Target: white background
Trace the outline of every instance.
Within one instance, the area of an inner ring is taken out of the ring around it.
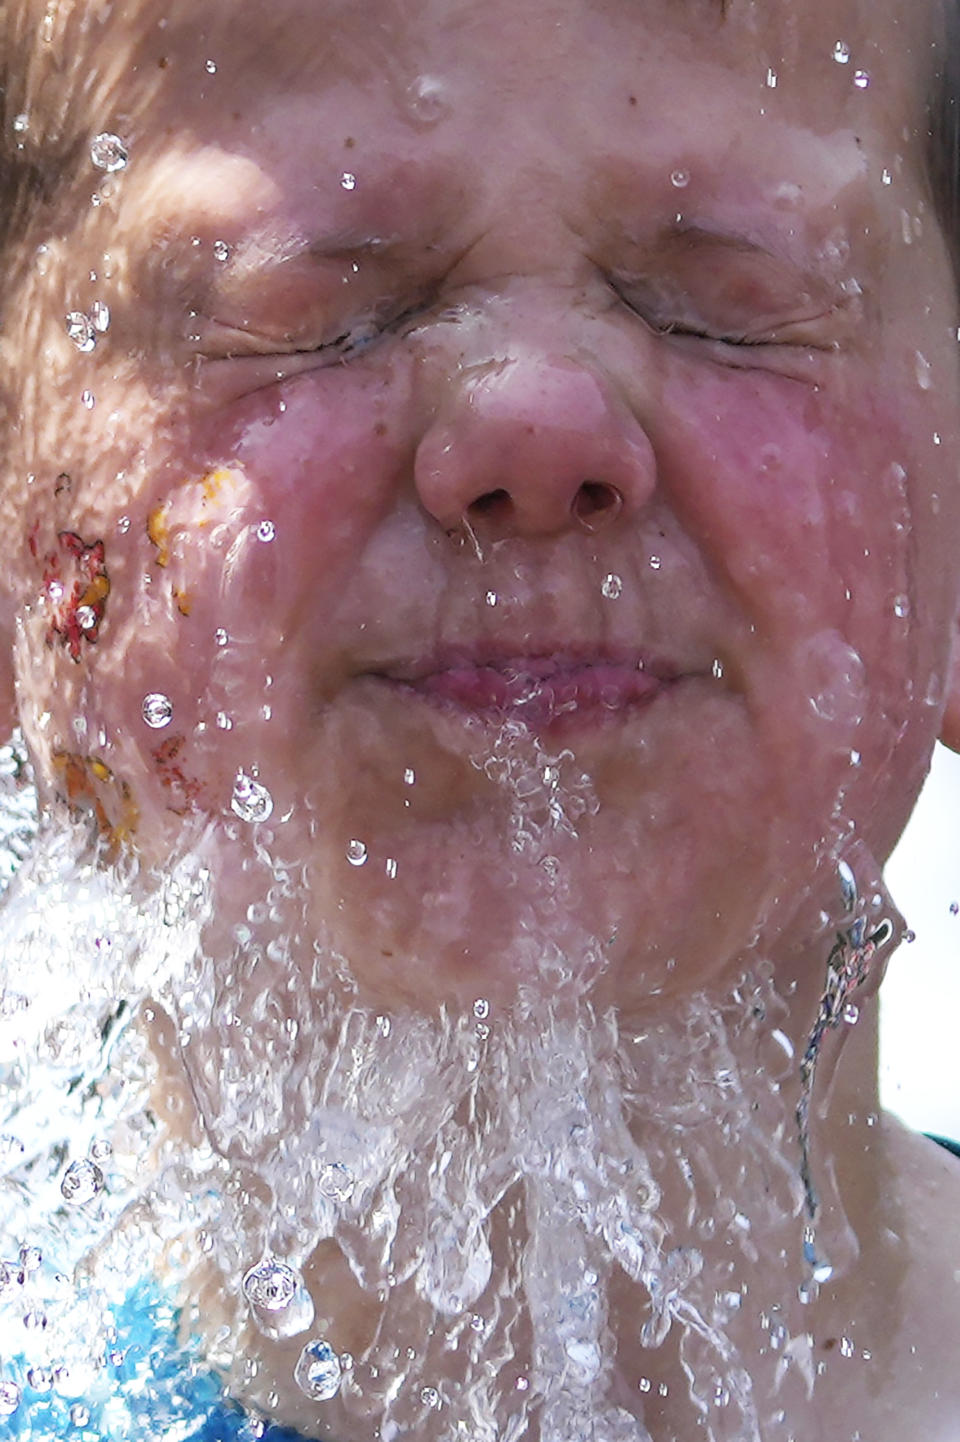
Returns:
[[[960,1139],[960,914],[951,914],[951,904],[960,901],[960,758],[938,746],[928,779],[914,815],[885,872],[890,892],[917,940],[902,944],[892,960],[881,995],[881,1095],[884,1106],[899,1114],[911,1127]]]

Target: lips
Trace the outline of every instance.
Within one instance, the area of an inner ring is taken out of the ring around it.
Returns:
[[[453,656],[437,657],[394,670],[383,678],[436,704],[481,718],[517,720],[538,731],[565,722],[598,722],[650,704],[664,688],[678,679],[676,669],[652,658],[636,657],[622,659],[551,654],[502,658]]]

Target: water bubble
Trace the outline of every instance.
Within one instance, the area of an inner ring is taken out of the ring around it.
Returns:
[[[515,1385],[517,1391],[524,1392],[529,1389],[529,1379],[525,1376],[520,1375],[517,1379]]]
[[[63,1176],[60,1189],[62,1195],[67,1202],[79,1206],[89,1203],[104,1189],[104,1176],[99,1166],[88,1158],[72,1162]]]
[[[849,44],[841,40],[835,43],[832,52],[833,59],[838,63],[843,64],[849,63],[851,52]]]
[[[623,584],[621,577],[615,573],[608,573],[605,577],[601,585],[601,591],[603,596],[607,599],[617,599],[622,594]]]
[[[268,1312],[279,1312],[288,1307],[294,1299],[298,1290],[299,1280],[294,1270],[285,1264],[273,1259],[267,1259],[249,1270],[243,1278],[242,1289],[245,1297],[250,1305]]]
[[[71,1423],[78,1428],[82,1428],[87,1426],[90,1420],[90,1411],[83,1403],[77,1402],[71,1406],[69,1414]]]
[[[855,1351],[855,1346],[851,1339],[846,1336],[840,1338],[839,1347],[840,1355],[846,1358],[854,1357]]]
[[[3,1379],[0,1383],[0,1416],[5,1417],[12,1415],[20,1405],[21,1393],[19,1386],[15,1382]]]
[[[30,1245],[25,1245],[20,1248],[18,1258],[20,1266],[24,1273],[30,1274],[36,1272],[42,1264],[42,1253],[38,1247]]]
[[[99,333],[106,333],[110,325],[111,315],[109,306],[101,300],[95,300],[92,305],[90,313],[90,319],[95,330]]]
[[[33,1366],[28,1369],[26,1376],[27,1383],[32,1390],[39,1393],[48,1393],[53,1389],[54,1377],[52,1368],[45,1366]]]
[[[153,729],[160,729],[168,725],[173,715],[173,704],[169,697],[162,693],[149,693],[144,698],[142,704],[142,714],[144,722]]]
[[[342,172],[340,179],[340,184],[343,189],[347,191],[353,191],[356,187],[357,182],[354,174],[350,172]]]
[[[416,778],[414,768],[407,767],[404,771],[404,783],[409,786],[414,785]]]
[[[724,674],[724,664],[719,658],[715,658],[712,663],[711,669],[711,673],[714,678],[718,680],[723,678]]]
[[[221,627],[216,629],[214,636],[215,644],[219,647],[223,647],[227,645],[229,641],[228,631]]]
[[[104,1139],[96,1139],[91,1145],[89,1149],[89,1154],[94,1160],[101,1161],[109,1158],[112,1154],[112,1147],[110,1142]]]
[[[862,70],[856,70],[853,79],[856,87],[862,90],[868,88],[870,81],[870,77],[869,72]]]
[[[392,880],[396,878],[398,869],[398,863],[396,858],[387,857],[385,864],[385,872],[388,878]]]
[[[65,318],[65,328],[68,337],[80,352],[89,353],[94,350],[96,343],[96,331],[92,321],[85,313],[78,311],[70,311]]]
[[[498,601],[498,597],[496,591],[488,590],[485,595],[485,602],[488,606],[493,607],[497,605]]]
[[[219,711],[216,716],[216,724],[219,729],[226,730],[232,730],[234,723],[232,717],[227,713],[223,711]]]
[[[205,62],[205,69],[207,73],[212,75],[217,73],[217,65],[215,61],[211,59],[207,59]]]
[[[346,854],[347,860],[352,866],[357,867],[364,865],[367,859],[367,848],[363,841],[356,839],[352,839],[347,843]]]
[[[28,112],[21,112],[13,117],[12,124],[13,131],[18,134],[24,134],[28,128],[29,120]]]
[[[898,618],[903,619],[910,615],[910,605],[908,597],[904,595],[899,595],[895,598],[893,607],[894,613]]]
[[[480,1020],[485,1020],[489,1015],[490,1009],[490,1005],[488,1000],[479,997],[473,1004],[473,1015]]]
[[[440,1395],[436,1388],[426,1385],[421,1388],[420,1395],[421,1402],[425,1405],[433,1409],[438,1409],[441,1404],[441,1400]]]
[[[341,1388],[342,1368],[338,1355],[325,1339],[314,1339],[304,1347],[294,1370],[294,1379],[297,1385],[308,1398],[317,1401],[331,1400]]]
[[[77,622],[81,629],[85,631],[93,630],[96,626],[97,622],[97,616],[95,611],[90,605],[80,605],[75,612]]]
[[[321,1170],[318,1179],[318,1187],[322,1194],[334,1200],[340,1201],[348,1199],[352,1193],[355,1184],[353,1175],[348,1167],[340,1162],[327,1163]]]
[[[89,410],[93,409],[96,402],[94,394],[89,390],[84,390],[81,395],[81,401],[84,407]]]
[[[950,903],[949,910],[950,914],[956,916],[960,911],[960,903],[954,901]]]
[[[109,173],[121,170],[128,164],[128,151],[124,143],[117,135],[104,131],[93,138],[90,150],[90,157],[94,166]]]
[[[646,1377],[641,1377],[638,1384],[639,1390],[644,1393],[649,1393],[652,1389],[652,1383],[650,1379]]]
[[[649,561],[650,568],[656,571],[661,570],[662,562],[660,557],[652,554]]]
[[[772,68],[768,68],[766,76],[766,84],[768,88],[776,88],[778,83],[778,77],[776,72]]]
[[[672,171],[670,178],[671,185],[679,189],[685,188],[689,183],[690,177],[689,172],[684,169],[679,168]]]
[[[218,239],[213,242],[212,251],[215,259],[219,262],[224,262],[228,260],[231,252],[228,243],[221,239]]]
[[[859,1020],[860,1013],[859,1008],[855,1003],[849,1002],[846,1006],[843,1013],[843,1020],[849,1025],[855,1025]]]
[[[256,529],[257,538],[262,542],[271,542],[275,539],[276,533],[276,528],[274,522],[268,519],[264,519],[259,524]]]
[[[889,169],[884,168],[881,175],[881,183],[886,186],[890,186],[892,183],[892,174]]]
[[[231,799],[231,807],[234,813],[243,820],[249,822],[262,822],[268,819],[273,810],[273,799],[267,788],[241,770],[237,774]]]

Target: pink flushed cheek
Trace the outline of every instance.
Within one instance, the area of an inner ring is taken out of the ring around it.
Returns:
[[[359,366],[327,367],[256,395],[237,406],[212,440],[218,454],[243,470],[274,538],[270,559],[273,605],[289,626],[315,622],[332,607],[380,519],[396,504],[398,488],[412,458],[409,393],[404,383],[367,377]]]

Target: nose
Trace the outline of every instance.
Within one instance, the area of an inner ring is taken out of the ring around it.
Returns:
[[[571,528],[598,531],[622,513],[635,512],[648,502],[655,482],[655,459],[648,435],[606,380],[576,362],[532,356],[498,363],[454,383],[447,403],[424,435],[415,458],[415,479],[421,505],[449,532],[466,523],[490,537],[555,535]]]

